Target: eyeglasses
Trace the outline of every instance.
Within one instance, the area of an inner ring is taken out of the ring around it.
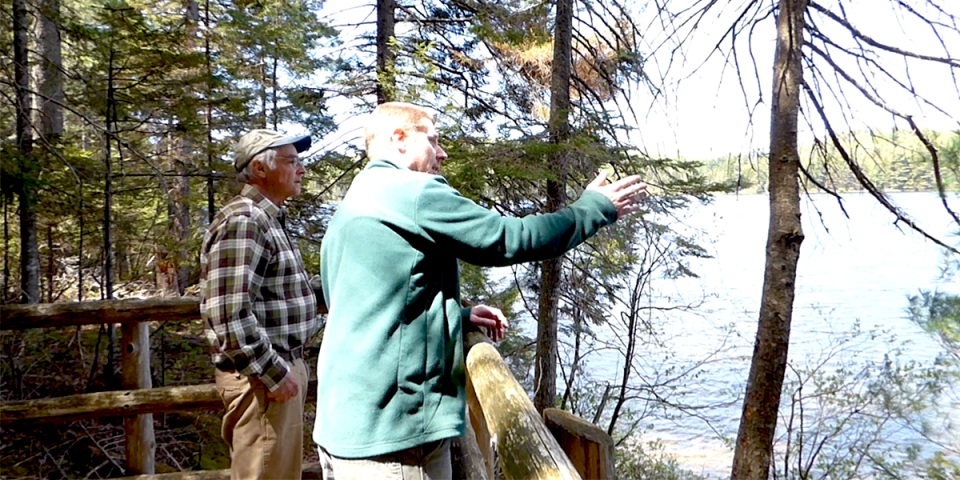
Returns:
[[[300,156],[293,156],[291,157],[276,157],[278,161],[279,160],[284,160],[295,166],[304,166],[304,165],[303,161],[298,157]]]

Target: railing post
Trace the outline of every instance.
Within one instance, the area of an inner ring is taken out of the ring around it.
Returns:
[[[145,322],[123,323],[121,327],[121,349],[122,381],[124,389],[148,389],[152,387],[150,360],[150,345],[149,324]],[[155,456],[156,444],[152,414],[143,414],[124,418],[126,466],[131,472],[141,474],[155,474]]]
[[[616,479],[615,463],[614,444],[612,437],[597,426],[566,411],[553,408],[548,408],[543,411],[544,423],[554,436],[583,479]]]

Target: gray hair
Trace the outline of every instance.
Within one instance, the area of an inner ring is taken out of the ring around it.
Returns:
[[[237,175],[237,181],[241,184],[248,184],[253,178],[253,168],[252,166],[254,161],[259,161],[271,170],[276,169],[276,160],[277,148],[269,148],[254,156],[241,171]]]

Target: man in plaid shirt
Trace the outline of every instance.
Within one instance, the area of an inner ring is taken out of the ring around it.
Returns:
[[[303,345],[319,328],[317,303],[298,248],[287,235],[278,218],[285,200],[300,193],[302,176],[306,172],[297,154],[308,149],[311,143],[310,136],[285,136],[272,130],[254,130],[241,137],[235,148],[235,164],[242,189],[218,214],[204,234],[201,259],[201,315],[207,325],[207,336],[216,350],[213,356],[217,389],[226,407],[221,432],[231,451],[231,478],[236,479],[300,479],[301,473],[303,425],[303,410],[309,373],[302,357]]]

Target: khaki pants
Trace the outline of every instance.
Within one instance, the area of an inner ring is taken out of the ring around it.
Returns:
[[[451,452],[450,453],[451,438],[371,458],[349,459],[329,455],[324,448],[318,446],[323,480],[366,480],[370,479],[389,480],[448,480],[452,478]]]
[[[231,479],[236,480],[271,479],[286,480],[300,480],[303,455],[303,413],[308,381],[308,370],[302,358],[292,361],[292,373],[296,374],[299,385],[298,396],[285,402],[270,401],[266,399],[267,389],[261,381],[235,372],[227,372],[216,369],[215,378],[217,387],[226,409],[222,424],[222,435],[231,451]]]

